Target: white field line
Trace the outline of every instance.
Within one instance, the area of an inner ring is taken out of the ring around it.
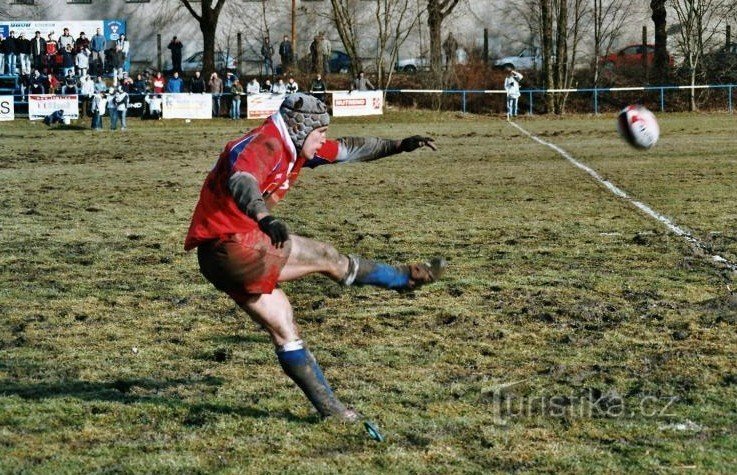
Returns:
[[[674,223],[671,219],[656,211],[646,204],[633,198],[626,192],[609,181],[601,177],[595,170],[572,157],[568,152],[554,144],[546,141],[529,132],[514,122],[510,122],[511,125],[530,138],[535,141],[554,150],[576,167],[584,171],[615,195],[629,202],[637,208],[647,215],[663,224],[674,234],[681,237],[690,244],[706,252],[712,262],[722,267],[726,267],[732,271],[737,271],[737,264],[731,262],[721,256],[715,254],[711,254],[707,245],[687,231]]]

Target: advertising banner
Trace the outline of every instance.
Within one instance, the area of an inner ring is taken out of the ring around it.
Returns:
[[[114,41],[118,39],[120,34],[126,33],[126,22],[122,20],[98,20],[86,21],[57,20],[53,21],[0,21],[0,32],[7,38],[10,31],[14,31],[16,38],[20,36],[20,33],[24,33],[27,39],[35,37],[35,31],[39,31],[42,38],[46,39],[49,33],[53,33],[53,38],[57,40],[63,33],[63,28],[68,28],[70,33],[76,40],[83,31],[88,39],[96,33],[96,29],[100,28],[102,33],[108,41]]]
[[[379,115],[383,114],[383,91],[354,91],[352,92],[332,92],[333,116],[352,116]]]
[[[0,121],[9,121],[14,120],[14,96],[0,96]]]
[[[247,119],[256,119],[268,117],[278,111],[280,106],[286,95],[284,94],[276,94],[264,93],[262,94],[256,94],[248,95],[246,100],[247,104]]]
[[[206,94],[170,93],[172,94],[162,94],[163,105],[162,106],[162,117],[165,119],[212,119],[212,94]]]
[[[64,110],[64,119],[75,119],[79,118],[78,95],[29,95],[28,115],[30,120],[40,120],[58,110]]]

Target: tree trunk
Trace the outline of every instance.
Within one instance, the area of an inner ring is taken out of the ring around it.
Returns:
[[[567,46],[568,42],[568,0],[559,0],[559,7],[557,12],[556,31],[556,47],[554,87],[559,89],[565,86],[567,74],[568,56]],[[562,104],[565,97],[563,94],[557,96],[555,103],[555,114],[562,114]]]
[[[333,7],[333,20],[346,52],[351,59],[351,72],[354,77],[362,70],[362,66],[360,58],[358,54],[357,41],[355,28],[353,23],[354,13],[350,11],[345,1],[339,0],[330,0]]]
[[[554,87],[554,76],[552,52],[552,17],[550,0],[540,0],[541,26],[541,40],[543,68],[543,72],[544,89],[550,89]],[[547,93],[545,99],[547,111],[554,111],[554,98],[552,93]]]
[[[435,78],[437,87],[442,87],[442,78],[443,74],[442,59],[442,23],[446,17],[450,14],[460,0],[428,0],[427,6],[428,16],[428,22],[430,41],[430,50],[431,68]]]
[[[655,46],[653,65],[653,73],[654,82],[658,82],[661,84],[666,83],[669,76],[669,67],[666,46],[667,41],[666,20],[666,0],[652,0],[650,5],[652,12],[652,19],[654,23]]]
[[[215,69],[215,37],[219,15],[226,0],[218,0],[213,7],[212,0],[201,0],[201,10],[199,14],[195,11],[191,4],[191,0],[180,0],[189,13],[198,21],[203,37],[203,66],[202,77],[208,77]],[[225,66],[227,67],[227,57]]]

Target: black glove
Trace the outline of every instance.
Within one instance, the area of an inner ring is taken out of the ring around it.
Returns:
[[[278,248],[282,247],[285,241],[289,240],[289,231],[287,225],[273,216],[269,215],[259,220],[258,224],[261,231],[268,235],[273,245]]]
[[[414,135],[416,136],[409,137],[402,140],[400,146],[401,151],[406,152],[411,152],[421,147],[426,146],[433,150],[437,149],[435,145],[434,140],[430,137],[426,137],[418,135]]]

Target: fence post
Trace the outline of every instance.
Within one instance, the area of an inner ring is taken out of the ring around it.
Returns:
[[[664,112],[664,90],[665,88],[661,86],[660,89],[660,111],[663,112]]]
[[[466,111],[466,90],[463,90],[462,93],[462,111],[465,115]]]
[[[162,71],[162,51],[161,34],[157,34],[156,38],[157,50],[157,71]]]
[[[595,86],[594,91],[594,104],[595,114],[598,115],[598,90]]]
[[[529,114],[527,115],[533,115],[533,95],[532,91],[529,91]]]
[[[733,113],[732,94],[732,86],[731,83],[728,87],[728,109],[729,113]]]

